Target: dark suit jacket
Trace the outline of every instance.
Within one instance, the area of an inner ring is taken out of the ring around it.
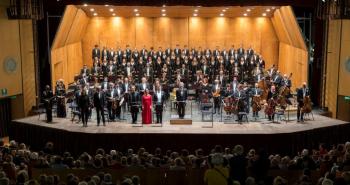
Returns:
[[[187,99],[188,94],[187,93],[187,89],[185,88],[183,89],[183,93],[181,96],[181,89],[176,90],[176,100],[179,101],[186,101]]]
[[[104,94],[101,90],[101,92],[97,93],[99,92],[95,92],[94,95],[93,99],[94,103],[94,106],[97,108],[102,109],[104,107],[105,103],[105,92]],[[100,93],[100,97],[99,99],[99,95]]]
[[[157,92],[158,91],[154,92],[153,99],[155,105],[159,105],[158,100]],[[160,105],[163,105],[165,101],[165,95],[164,91],[161,91],[161,98],[160,103],[161,101]]]
[[[89,108],[90,104],[90,100],[88,95],[81,95],[80,94],[78,103],[80,110],[87,110]]]
[[[100,54],[100,49],[98,48],[94,48],[92,51],[92,58],[94,59],[96,56],[99,60],[101,55]]]
[[[299,102],[303,102],[304,98],[304,93],[303,88],[299,88],[297,91],[297,101]],[[309,88],[306,88],[305,91],[305,96],[309,96],[310,94]]]

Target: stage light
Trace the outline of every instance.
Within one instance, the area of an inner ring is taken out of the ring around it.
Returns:
[[[110,5],[106,4],[105,3],[105,7],[108,7]]]
[[[262,16],[266,16],[267,14],[266,13],[262,13]]]
[[[138,9],[134,9],[134,12],[138,12]]]
[[[266,12],[270,12],[270,9],[266,9]]]
[[[94,8],[91,8],[90,11],[93,12],[95,11]]]
[[[89,5],[85,3],[83,6],[86,7]]]
[[[194,12],[198,12],[198,9],[195,9]]]
[[[220,16],[224,16],[224,13],[220,13]]]
[[[164,3],[162,7],[166,7],[166,5]]]
[[[248,12],[249,12],[252,10],[250,9],[245,10]]]
[[[163,17],[167,15],[165,14],[164,12],[162,15]]]
[[[164,9],[160,10],[163,12],[166,12],[166,10]]]
[[[113,12],[112,16],[116,16],[115,12],[114,14]]]
[[[242,14],[245,16],[248,16],[248,14],[246,13]]]
[[[112,8],[108,10],[111,12],[114,12],[114,9]]]
[[[97,16],[98,15],[95,11],[95,13],[93,13],[93,16]]]
[[[194,13],[193,15],[194,17],[198,16],[198,14]]]
[[[223,9],[222,12],[226,12],[226,9]]]
[[[134,15],[138,16],[141,14],[137,13]]]

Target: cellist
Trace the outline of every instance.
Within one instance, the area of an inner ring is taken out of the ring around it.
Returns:
[[[269,121],[272,121],[274,119],[274,115],[276,104],[277,98],[278,94],[276,90],[276,86],[274,85],[272,85],[269,92],[268,91],[267,99],[266,101],[268,102],[268,106],[266,108],[265,112],[268,116]]]

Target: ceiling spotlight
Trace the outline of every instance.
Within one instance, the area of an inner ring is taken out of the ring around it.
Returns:
[[[83,6],[86,7],[89,5],[85,3]]]
[[[197,7],[201,7],[199,4]]]
[[[108,7],[110,5],[106,4],[105,3],[105,7]]]
[[[194,12],[198,12],[198,9],[195,9]]]
[[[224,12],[226,12],[226,9],[221,10]]]
[[[134,15],[138,16],[141,14],[137,13]]]
[[[194,18],[195,17],[199,15],[196,13],[193,14]]]
[[[271,9],[275,9],[275,7],[271,7]]]
[[[138,12],[138,9],[134,9],[134,12]]]
[[[271,10],[270,9],[266,9],[266,12],[270,12]]]
[[[248,12],[249,12],[252,10],[250,9],[245,10]]]
[[[95,12],[95,13],[92,14],[95,16],[99,15]]]
[[[163,12],[166,12],[166,10],[164,9],[160,10]]]
[[[164,12],[162,15],[163,17],[167,15],[165,14]]]
[[[228,10],[230,8],[227,7],[224,9]]]
[[[262,13],[262,16],[266,16],[267,14],[266,13]]]
[[[112,16],[116,16],[115,12],[114,14],[113,12]]]
[[[112,12],[115,10],[112,8],[110,8],[109,11]]]
[[[224,16],[224,13],[220,13],[220,16]]]
[[[242,15],[246,16],[249,14],[245,13]]]
[[[95,11],[94,8],[91,8],[90,11],[93,12]]]
[[[166,7],[166,5],[164,3],[162,7]]]

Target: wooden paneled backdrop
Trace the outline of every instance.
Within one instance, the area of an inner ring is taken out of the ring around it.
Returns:
[[[337,118],[338,109],[340,108],[337,102],[341,101],[337,99],[341,96],[350,96],[350,88],[349,84],[350,76],[350,72],[346,70],[346,62],[350,57],[350,38],[349,34],[350,30],[350,20],[331,20],[329,23],[328,44],[327,51],[327,69],[325,79],[326,77],[325,107],[328,107],[329,111],[332,112],[332,117]],[[346,108],[349,109],[348,102]],[[350,113],[346,110],[347,114]]]
[[[274,64],[279,67],[282,73],[294,73],[292,80],[294,85],[299,87],[302,82],[307,81],[307,50],[295,17],[290,7],[283,7],[276,9],[272,17],[213,17],[209,18],[199,17],[175,18],[171,17],[89,17],[80,9],[71,5],[67,7],[58,31],[56,35],[51,54],[52,66],[52,76],[53,84],[57,79],[62,78],[68,83],[72,82],[74,74],[78,73],[83,64],[92,65],[91,51],[96,43],[101,47],[116,48],[120,47],[124,49],[127,44],[134,48],[140,49],[145,46],[147,48],[153,46],[156,50],[160,46],[164,48],[171,47],[175,47],[178,43],[181,47],[185,46],[198,48],[198,47],[214,49],[217,45],[221,49],[225,48],[228,49],[234,44],[237,49],[242,43],[245,48],[252,46],[254,50],[261,54],[264,58],[268,68]]]
[[[115,48],[119,47],[124,48],[128,43],[131,47],[140,49],[144,46],[149,49],[152,45],[156,50],[160,45],[162,48],[175,47],[177,43],[181,47],[185,46],[198,48],[200,45],[203,49],[207,47],[213,49],[217,46],[221,49],[225,48],[228,49],[234,44],[236,48],[242,44],[247,48],[251,46],[259,53],[263,55],[269,65],[278,64],[278,52],[279,42],[274,30],[270,18],[226,18],[222,17],[216,18],[201,18],[197,17],[183,18],[168,18],[164,17],[156,18],[150,18],[140,17],[132,18],[110,17],[93,17],[90,21],[82,41],[83,54],[85,63],[92,66],[91,51],[96,44],[110,48]]]

